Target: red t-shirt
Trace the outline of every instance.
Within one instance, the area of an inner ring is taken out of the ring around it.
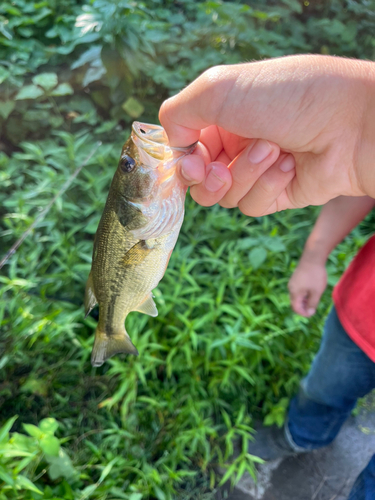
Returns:
[[[345,330],[353,341],[368,355],[371,360],[375,362],[375,235],[373,235],[357,254],[333,291],[333,300],[341,323]]]

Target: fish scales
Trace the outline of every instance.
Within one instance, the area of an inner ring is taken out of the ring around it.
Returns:
[[[153,316],[157,316],[157,310],[152,298],[152,291],[163,277],[170,257],[178,237],[184,214],[184,203],[186,190],[175,174],[176,160],[183,155],[191,153],[196,145],[186,148],[170,148],[166,136],[162,127],[134,122],[132,129],[132,135],[124,145],[117,170],[112,181],[104,211],[95,237],[91,272],[86,286],[85,305],[87,315],[95,305],[99,303],[99,315],[91,361],[94,366],[100,366],[106,359],[120,352],[139,354],[125,329],[124,323],[127,316],[131,311],[138,311]]]

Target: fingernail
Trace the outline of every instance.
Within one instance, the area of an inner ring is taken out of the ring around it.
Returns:
[[[191,165],[191,161],[188,158],[184,158],[180,160],[180,170],[181,174],[187,181],[191,182],[195,180],[190,173],[191,170],[193,170]]]
[[[258,139],[250,150],[248,154],[248,159],[251,163],[256,164],[260,163],[265,160],[272,150],[271,146],[268,142],[268,141]]]
[[[315,314],[315,309],[311,308],[310,307],[307,311],[310,316],[314,314]]]
[[[205,181],[205,186],[208,191],[212,192],[216,192],[220,190],[225,184],[225,180],[224,182],[217,174],[220,169],[216,168],[218,167],[213,166],[210,171]]]
[[[295,161],[293,156],[291,155],[287,155],[281,162],[279,166],[280,170],[286,173],[287,172],[291,171],[294,167],[295,169]]]

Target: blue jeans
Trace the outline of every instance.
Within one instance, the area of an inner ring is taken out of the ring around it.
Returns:
[[[296,448],[309,449],[314,449],[326,446],[334,440],[343,424],[355,406],[358,398],[362,397],[375,388],[375,364],[349,337],[343,328],[333,307],[326,321],[323,339],[318,353],[315,358],[308,376],[302,381],[299,393],[291,402],[288,415],[287,433],[291,438]],[[375,500],[375,454],[365,469],[358,478],[347,500]]]

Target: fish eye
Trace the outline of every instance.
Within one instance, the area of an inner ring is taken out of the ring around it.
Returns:
[[[120,166],[122,170],[124,173],[128,173],[132,171],[135,167],[136,163],[134,159],[127,155],[123,155],[120,160]]]

